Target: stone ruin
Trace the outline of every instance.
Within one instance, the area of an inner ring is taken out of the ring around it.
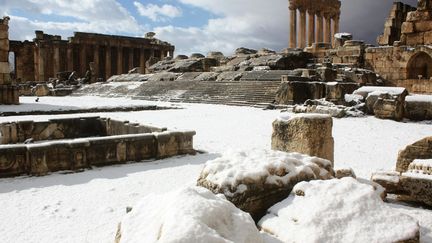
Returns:
[[[9,105],[14,104],[19,104],[19,98],[18,91],[17,87],[11,84],[9,58],[9,45],[10,47],[9,40],[9,23],[10,17],[3,17],[3,19],[0,19],[0,104],[5,104]]]
[[[138,162],[151,159],[158,159],[185,154],[194,154],[193,141],[194,131],[169,131],[165,128],[160,128],[133,123],[97,117],[85,117],[81,118],[52,119],[42,122],[24,121],[4,123],[0,124],[0,177],[5,177],[21,175],[34,175],[38,176],[45,175],[51,172],[68,170],[69,171],[78,171],[91,168],[91,166],[102,166],[116,164],[122,164],[132,161]]]
[[[418,202],[431,206],[432,206],[432,137],[427,137],[408,146],[403,150],[400,151],[398,157],[396,165],[396,170],[392,172],[378,172],[372,175],[371,180],[385,187],[388,194],[396,194],[398,199],[405,201]]]

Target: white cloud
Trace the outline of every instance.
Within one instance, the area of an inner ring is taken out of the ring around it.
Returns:
[[[94,32],[114,34],[118,33],[141,34],[143,29],[132,15],[120,4],[115,0],[76,0],[72,1],[68,0],[0,0],[2,7],[0,14],[6,15],[14,9],[19,9],[22,11],[35,14],[53,15],[67,17],[67,21],[43,21],[25,18],[27,17],[12,16],[10,24],[11,25],[10,32],[11,39],[30,39],[34,38],[34,30],[42,30],[51,34],[58,34],[70,36],[73,31]]]
[[[139,2],[135,1],[134,4],[136,7],[140,15],[148,18],[152,20],[153,21],[166,21],[167,19],[168,18],[172,18],[179,17],[183,14],[182,13],[181,9],[176,7],[172,5],[166,4],[160,6],[153,4],[149,4],[145,5]]]

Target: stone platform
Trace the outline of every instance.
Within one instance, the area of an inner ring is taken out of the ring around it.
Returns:
[[[133,161],[138,162],[145,160],[158,159],[184,154],[194,154],[193,141],[194,131],[169,131],[165,128],[160,128],[131,123],[127,121],[120,121],[96,117],[88,117],[86,118],[52,119],[45,122],[24,121],[0,124],[1,139],[0,152],[0,177],[6,177],[22,175],[34,175],[38,176],[45,175],[51,172],[68,170],[77,171],[97,166],[102,166],[116,164],[122,164]]]

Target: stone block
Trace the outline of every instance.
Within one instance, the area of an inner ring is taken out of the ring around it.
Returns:
[[[402,25],[401,29],[401,33],[403,34],[407,34],[415,32],[414,31],[414,23],[410,22],[404,22]]]
[[[0,62],[0,74],[6,74],[10,73],[10,69],[9,64],[8,62]]]
[[[414,23],[416,33],[417,32],[422,32],[431,31],[432,29],[432,20],[427,20],[429,21],[419,21]]]
[[[0,39],[9,39],[9,35],[8,31],[0,31]]]
[[[417,100],[415,96],[412,97],[408,96],[405,102],[405,117],[411,120],[415,120],[419,121],[424,120],[432,120],[432,99],[418,99]]]
[[[47,84],[37,84],[35,88],[34,89],[33,94],[36,96],[42,97],[43,96],[49,96],[51,92]]]
[[[432,159],[432,137],[427,137],[423,139],[418,141],[411,145],[408,145],[405,149],[400,151],[398,155],[398,157],[396,165],[396,171],[400,172],[404,172],[408,171],[409,165],[416,159]]]
[[[390,119],[398,121],[402,120],[404,116],[404,103],[399,101],[399,100],[392,98],[390,95],[386,94],[382,94],[384,95],[380,95],[373,106],[373,110],[375,115],[375,117],[382,119]]]
[[[257,150],[252,151],[242,151],[234,154],[230,154],[206,163],[200,175],[197,184],[210,190],[215,194],[224,194],[226,198],[236,206],[246,212],[250,213],[253,219],[257,222],[265,215],[267,209],[289,196],[294,186],[301,181],[308,181],[318,179],[324,180],[334,178],[334,172],[330,161],[318,158],[295,153],[285,153],[277,151]],[[227,181],[221,185],[220,181]]]
[[[431,20],[432,18],[432,12],[430,11],[411,11],[413,12],[409,12],[407,15],[406,21],[409,22],[426,21]]]
[[[333,122],[331,116],[327,115],[309,114],[302,114],[298,115],[294,115],[287,119],[279,119],[273,122],[272,149],[287,152],[296,152],[318,157],[333,161],[334,159],[334,140],[332,136],[332,130]]]
[[[20,175],[28,173],[28,164],[26,163],[26,159],[27,149],[25,145],[17,145],[12,148],[10,147],[6,147],[0,148],[0,177],[7,177]]]
[[[429,32],[425,32],[424,35],[424,43],[425,45],[429,45],[432,44],[432,31],[427,31]]]
[[[424,33],[414,33],[406,36],[406,44],[409,45],[415,46],[416,45],[420,45],[424,44]]]
[[[0,51],[9,51],[9,40],[7,39],[0,39]]]

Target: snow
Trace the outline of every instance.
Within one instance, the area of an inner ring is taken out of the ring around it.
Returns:
[[[400,213],[387,206],[375,192],[372,186],[361,183],[352,178],[337,180],[302,182],[296,185],[293,190],[297,195],[301,191],[305,196],[298,196],[293,194],[285,200],[275,205],[269,209],[269,214],[262,218],[258,224],[265,230],[284,242],[395,242],[414,238],[419,228],[417,221],[411,217]]]
[[[353,95],[354,94],[356,94],[364,96],[363,94],[367,94],[366,95],[373,92],[377,92],[378,94],[383,93],[388,93],[392,95],[400,95],[406,91],[406,89],[401,87],[389,87],[371,86],[364,86],[354,91]]]
[[[419,102],[432,103],[432,95],[411,95],[407,96],[405,100],[407,101],[405,102]]]
[[[421,171],[417,171],[415,172],[408,172],[402,173],[402,176],[415,178],[419,179],[432,180],[432,175],[426,174],[425,174]]]
[[[181,156],[153,162],[98,168],[74,174],[54,174],[43,177],[24,177],[0,179],[0,218],[9,220],[0,220],[0,232],[3,242],[113,242],[117,226],[125,214],[125,207],[136,205],[141,198],[152,193],[164,193],[182,188],[195,185],[205,162],[218,158],[229,149],[244,150],[271,149],[272,122],[281,114],[276,110],[263,110],[255,108],[197,104],[173,104],[184,109],[152,111],[105,113],[79,114],[79,116],[96,116],[107,117],[176,130],[194,130],[198,132],[194,139],[194,147],[209,153],[192,156]],[[335,140],[335,168],[353,168],[358,177],[369,179],[373,172],[394,170],[398,151],[415,142],[432,134],[432,125],[412,122],[406,123],[377,119],[371,116],[362,118],[333,119],[333,136]],[[21,97],[20,99],[30,105],[29,110],[40,105],[52,106],[56,109],[61,109],[65,106],[84,107],[101,105],[105,106],[150,105],[170,105],[163,102],[152,102],[119,98],[79,97],[41,97],[39,104],[34,102],[35,97]],[[422,228],[422,241],[432,243],[432,210],[408,207],[391,204],[395,211],[407,213],[419,220]],[[30,116],[0,117],[0,123],[21,120],[44,120],[55,118],[75,117],[78,115],[55,115],[51,116]],[[0,110],[11,110],[10,106],[0,106]]]
[[[157,195],[153,194],[147,196],[142,199],[123,220],[121,224],[121,242],[133,243],[144,242],[162,242],[166,243],[171,242],[182,242],[186,243],[193,242],[224,242],[228,243],[232,242],[241,243],[262,243],[263,240],[250,215],[237,208],[221,195],[216,196],[210,191],[204,188],[198,187],[190,187],[164,194]]]
[[[398,172],[381,172],[377,173],[373,173],[372,176],[373,180],[387,181],[390,182],[397,184],[398,184],[400,180],[400,175],[402,175]]]
[[[223,188],[242,188],[235,193],[241,193],[247,190],[247,185],[242,185],[243,182],[252,181],[258,182],[262,180],[265,184],[286,185],[294,178],[295,180],[299,173],[311,174],[314,175],[314,171],[317,171],[317,175],[324,175],[329,172],[322,169],[317,165],[321,165],[324,167],[331,166],[331,162],[327,160],[296,153],[288,153],[277,151],[258,149],[246,151],[231,151],[223,154],[221,157],[206,163],[202,172],[205,176],[206,180]],[[279,173],[281,171],[284,173]]]
[[[331,116],[327,114],[306,113],[297,113],[299,114],[288,113],[284,112],[286,113],[281,113],[278,118],[279,121],[288,121],[301,118],[310,119],[320,119],[331,118]]]
[[[417,166],[421,166],[432,167],[432,159],[416,159],[409,165]]]

